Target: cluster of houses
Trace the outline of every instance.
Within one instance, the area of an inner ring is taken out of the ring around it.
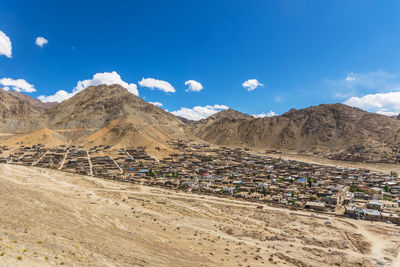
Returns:
[[[32,147],[22,146],[7,157],[0,158],[1,162],[37,166],[128,182],[138,183],[206,194],[234,197],[286,206],[297,209],[301,208],[347,216],[357,219],[378,220],[400,224],[400,184],[396,173],[387,174],[375,173],[365,169],[340,168],[271,157],[264,154],[254,153],[249,149],[221,147],[212,147],[206,144],[188,143],[181,140],[174,140],[169,143],[174,153],[158,161],[147,154],[144,147],[114,149],[110,146],[97,146],[88,150],[75,146],[61,146],[57,148],[48,148],[40,144]]]

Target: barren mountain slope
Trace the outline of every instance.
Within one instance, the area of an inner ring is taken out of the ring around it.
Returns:
[[[34,99],[19,93],[10,91],[6,91],[0,88],[0,132],[6,133],[29,132],[37,129],[43,127],[45,124],[40,115],[45,112],[45,107],[38,105],[36,101],[29,101]]]
[[[289,149],[299,151],[303,150],[318,151],[328,151],[336,153],[349,153],[358,157],[362,154],[367,157],[373,157],[376,151],[379,155],[394,157],[397,152],[396,146],[400,144],[399,130],[400,126],[400,121],[386,116],[367,112],[341,104],[327,104],[299,110],[293,109],[283,115],[256,119],[234,118],[220,114],[187,126],[189,132],[209,142],[220,145],[237,146],[246,146],[258,148]]]
[[[184,138],[183,124],[178,118],[130,93],[124,88],[119,85],[101,85],[90,87],[69,99],[57,105],[53,103],[46,104],[17,92],[0,91],[0,132],[22,134],[11,139],[9,143],[14,143],[23,139],[25,144],[30,144],[39,140],[48,140],[47,145],[57,145],[61,142],[88,145],[97,145],[101,144],[127,146],[137,146],[162,147],[166,145],[165,141],[172,138]],[[46,128],[44,135],[37,134],[37,130]]]
[[[118,85],[101,85],[94,87],[90,87],[71,98],[63,102],[46,113],[48,117],[49,127],[83,144],[90,142],[93,144],[126,144],[138,146],[151,143],[155,145],[161,144],[170,138],[183,136],[183,123],[173,115],[157,107],[130,93],[125,89]],[[134,136],[140,136],[139,139]],[[88,130],[92,131],[88,134]]]
[[[2,143],[11,146],[21,143],[25,145],[46,144],[47,147],[55,147],[69,143],[67,139],[62,135],[52,130],[46,128],[42,128],[27,134],[16,135],[11,137]]]
[[[9,91],[7,92],[13,96],[14,96],[23,101],[25,101],[36,107],[47,109],[53,108],[59,104],[56,102],[41,102],[41,101],[37,99],[21,93],[19,92],[13,91]]]

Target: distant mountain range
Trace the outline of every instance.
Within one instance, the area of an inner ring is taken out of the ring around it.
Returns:
[[[200,121],[192,121],[176,116],[137,97],[119,85],[89,87],[71,98],[60,103],[43,103],[38,100],[14,91],[7,91],[0,89],[0,143],[12,145],[22,142],[26,144],[45,143],[49,146],[57,146],[61,144],[73,144],[89,146],[104,144],[122,147],[131,146],[146,146],[150,152],[168,151],[167,141],[173,139],[193,139],[223,146],[248,147],[260,150],[290,150],[301,154],[314,155],[343,160],[379,162],[396,162],[398,150],[400,146],[400,121],[395,118],[368,112],[341,104],[326,104],[298,110],[293,109],[284,114],[272,117],[258,118],[230,109],[222,111]]]

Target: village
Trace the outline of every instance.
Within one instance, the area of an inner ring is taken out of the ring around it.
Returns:
[[[242,198],[251,201],[282,206],[292,209],[308,209],[316,212],[371,221],[382,221],[400,225],[400,185],[397,173],[393,172],[389,174],[375,173],[365,169],[341,168],[282,159],[253,153],[247,148],[212,147],[207,144],[187,143],[179,140],[169,142],[170,147],[176,152],[158,161],[145,152],[145,147],[115,149],[111,146],[100,145],[86,150],[81,146],[62,146],[55,148],[47,148],[42,144],[27,146],[20,144],[19,148],[12,150],[6,146],[0,146],[0,163],[17,164],[21,165],[55,169],[68,172],[121,181],[168,188],[202,194],[211,194],[223,197]]]

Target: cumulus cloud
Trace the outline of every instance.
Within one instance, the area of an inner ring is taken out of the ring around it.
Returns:
[[[176,111],[174,111],[170,112],[176,116],[180,116],[190,120],[198,120],[206,118],[220,111],[224,110],[229,109],[229,107],[225,105],[208,105],[204,106],[196,106],[192,108],[188,108],[184,107]]]
[[[162,107],[164,105],[160,102],[149,102],[149,103],[159,107]]]
[[[388,115],[400,114],[400,92],[388,92],[386,93],[369,94],[361,97],[352,97],[345,101],[344,103],[351,106],[356,107],[381,114]]]
[[[358,73],[350,72],[346,74],[346,76],[336,80],[326,80],[326,85],[331,87],[336,97],[345,98],[344,104],[363,109],[368,111],[386,115],[392,115],[400,113],[400,77],[395,74],[382,71],[373,71],[375,72]]]
[[[203,87],[201,83],[194,80],[189,80],[185,82],[185,85],[189,87],[184,91],[189,92],[198,92],[202,90],[203,88]]]
[[[335,80],[331,79],[325,79],[323,86],[327,89],[331,91],[335,97],[342,98],[348,98],[352,96],[357,95],[369,93],[382,92],[388,92],[400,89],[400,80],[398,75],[390,73],[383,71],[376,71],[372,72],[360,73],[348,72],[345,76]]]
[[[133,83],[128,83],[122,80],[120,75],[114,71],[112,72],[97,73],[90,79],[85,80],[81,81],[78,81],[77,85],[73,88],[72,92],[68,93],[67,91],[61,90],[57,92],[53,95],[47,96],[40,96],[37,98],[43,102],[61,102],[75,95],[90,86],[96,86],[104,84],[109,85],[116,84],[120,85],[126,89],[131,93],[138,96],[139,94],[137,89],[137,85]]]
[[[12,56],[12,46],[10,38],[4,33],[5,32],[0,31],[0,55],[4,55],[9,58],[13,57]]]
[[[169,83],[167,81],[159,80],[151,78],[142,78],[142,80],[138,82],[141,87],[146,87],[152,89],[152,90],[155,89],[163,91],[167,93],[175,93],[176,91],[174,87]]]
[[[256,114],[252,115],[253,117],[257,118],[272,117],[278,115],[273,111],[269,111],[268,113],[264,113],[264,112],[260,114]]]
[[[248,91],[252,91],[256,89],[256,88],[260,86],[265,86],[256,79],[250,79],[242,83],[242,86],[248,90]]]
[[[0,84],[5,87],[2,88],[5,90],[13,90],[19,92],[31,93],[36,91],[36,90],[33,85],[29,83],[23,79],[16,79],[16,80],[9,78],[3,78],[1,79],[0,80]]]
[[[48,40],[46,38],[42,37],[37,37],[35,42],[36,44],[37,45],[41,47],[42,47],[46,44],[48,44]]]

